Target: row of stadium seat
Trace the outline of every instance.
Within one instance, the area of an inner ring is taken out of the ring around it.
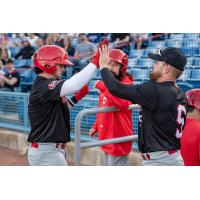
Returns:
[[[145,58],[129,58],[128,66],[129,68],[136,67],[152,67],[154,63],[154,61],[150,59],[143,57]],[[14,65],[16,68],[20,68],[24,66],[26,66],[33,67],[33,63],[32,59],[18,59],[14,60]],[[187,60],[187,64],[186,68],[193,68],[200,67],[200,57],[188,57]]]
[[[129,52],[129,58],[138,57],[138,58],[143,57],[148,57],[148,53],[157,50],[154,48],[149,48],[145,49],[141,49],[137,50],[135,49],[131,49]],[[186,47],[182,47],[181,49],[185,54],[188,57],[200,57],[200,47],[192,47],[190,48]]]

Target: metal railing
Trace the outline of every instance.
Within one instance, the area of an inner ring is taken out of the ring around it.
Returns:
[[[83,148],[87,148],[91,147],[100,146],[108,144],[119,143],[135,140],[139,137],[137,135],[131,136],[122,137],[104,140],[92,142],[85,142],[81,144],[81,122],[84,116],[88,114],[98,113],[113,112],[118,112],[119,110],[114,107],[106,107],[104,108],[93,108],[85,109],[79,112],[75,120],[74,130],[75,132],[75,165],[81,165],[81,149]],[[129,110],[138,109],[141,107],[138,105],[131,105],[130,107],[129,105]]]
[[[18,130],[26,132],[29,132],[30,130],[28,115],[28,102],[29,94],[25,93],[11,92],[5,92],[1,91],[0,94],[0,127]]]

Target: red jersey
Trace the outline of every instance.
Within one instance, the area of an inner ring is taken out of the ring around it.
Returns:
[[[114,106],[120,110],[119,112],[98,113],[94,124],[93,127],[98,133],[98,139],[101,140],[114,138],[126,136],[129,136],[133,134],[132,119],[132,111],[128,110],[129,105],[133,104],[132,103],[132,102],[126,100],[120,99],[110,94],[108,90],[102,81],[98,81],[95,87],[100,90],[99,98],[98,107],[109,107]],[[131,150],[132,146],[132,142],[124,142],[126,143],[112,144],[101,146],[101,149],[105,152],[113,156],[123,156],[128,154]],[[127,76],[121,82],[125,84],[133,84],[132,80]]]
[[[180,149],[182,157],[183,157],[184,163],[187,166],[200,166],[200,122],[197,121],[197,120],[189,118],[187,118],[185,127],[183,131],[183,134],[181,138],[181,149]]]

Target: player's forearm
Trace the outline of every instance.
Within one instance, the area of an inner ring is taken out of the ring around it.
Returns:
[[[85,68],[78,73],[72,77],[70,79],[66,80],[62,86],[60,96],[66,96],[66,95],[74,93],[79,90],[85,85],[87,84],[92,77],[94,73],[96,70],[96,66],[94,64],[90,63],[85,67]]]
[[[132,101],[132,90],[135,90],[135,86],[131,85],[128,85],[122,84],[113,77],[110,72],[109,69],[103,68],[101,71],[101,73],[102,79],[104,83],[108,89],[111,94],[120,98]]]

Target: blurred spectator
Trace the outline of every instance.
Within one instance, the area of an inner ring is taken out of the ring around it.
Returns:
[[[0,46],[4,48],[7,48],[8,47],[9,39],[9,38],[6,33],[1,33],[0,36]]]
[[[38,38],[37,42],[36,40],[36,47],[40,48],[41,46],[45,45],[45,41],[41,38]]]
[[[114,48],[115,48],[123,50],[126,54],[129,54],[130,48],[130,33],[112,33],[111,36],[110,40],[114,43]]]
[[[64,48],[64,38],[60,35],[62,34],[57,34],[59,33],[55,34],[54,35],[54,44],[63,48]]]
[[[150,34],[152,35],[152,40],[165,40],[165,34],[163,33],[154,33]]]
[[[131,33],[131,39],[135,44],[135,49],[142,49],[147,47],[148,45],[148,37],[149,37],[148,33]]]
[[[35,33],[35,35],[36,35],[41,39],[44,41],[47,39],[48,34],[46,33]]]
[[[53,45],[54,43],[54,38],[53,33],[50,33],[47,35],[46,42],[45,41],[46,45]]]
[[[67,38],[63,39],[64,48],[68,54],[70,56],[68,57],[73,57],[75,54],[75,49],[71,44],[71,40],[70,42],[69,38],[65,37]]]
[[[23,41],[25,39],[25,35],[22,33],[13,33],[12,36],[12,43],[10,47],[14,47],[21,46],[22,39]]]
[[[3,77],[2,75],[2,88],[0,90],[3,91],[17,91],[20,83],[20,75],[19,73],[15,68],[13,64],[13,60],[12,59],[8,59],[6,66],[7,70],[7,71]]]
[[[73,47],[76,48],[76,47],[78,43],[78,33],[69,33],[67,34],[70,40]]]
[[[4,81],[2,80],[4,80],[3,76],[4,78],[5,72],[4,67],[2,62],[0,59],[0,89],[3,85]]]
[[[93,43],[98,43],[101,39],[101,33],[87,33],[88,40]]]
[[[31,59],[31,58],[34,53],[34,48],[31,46],[29,41],[28,40],[24,40],[20,43],[22,44],[22,49],[15,55],[15,59],[19,58],[20,57],[23,59]]]
[[[78,66],[75,65],[78,65],[78,59],[74,58],[75,52],[75,48],[71,45],[71,41],[70,40],[66,35],[64,39],[63,38],[64,48],[68,54],[69,58],[69,60],[73,63],[74,63],[75,66],[68,66],[68,68],[72,68],[70,70],[70,74],[69,71],[67,73],[67,68],[65,68],[65,73],[63,74],[63,78],[67,79],[67,78],[71,77],[71,75],[76,73]]]
[[[27,39],[29,42],[31,46],[36,46],[37,40],[40,38],[38,36],[33,33],[29,33],[27,37]]]
[[[93,43],[89,42],[86,34],[84,33],[80,33],[79,36],[80,42],[81,43],[77,44],[75,56],[79,59],[79,63],[78,64],[80,67],[80,69],[87,65],[90,61],[93,54],[95,53],[96,49],[95,45]]]
[[[9,57],[8,49],[4,48],[0,49],[2,50],[1,55],[1,57],[0,57],[3,64],[4,65],[6,65],[7,62],[10,56]]]
[[[49,45],[57,45],[63,48],[64,48],[64,39],[62,38],[60,33],[49,33],[46,40],[46,44]]]

